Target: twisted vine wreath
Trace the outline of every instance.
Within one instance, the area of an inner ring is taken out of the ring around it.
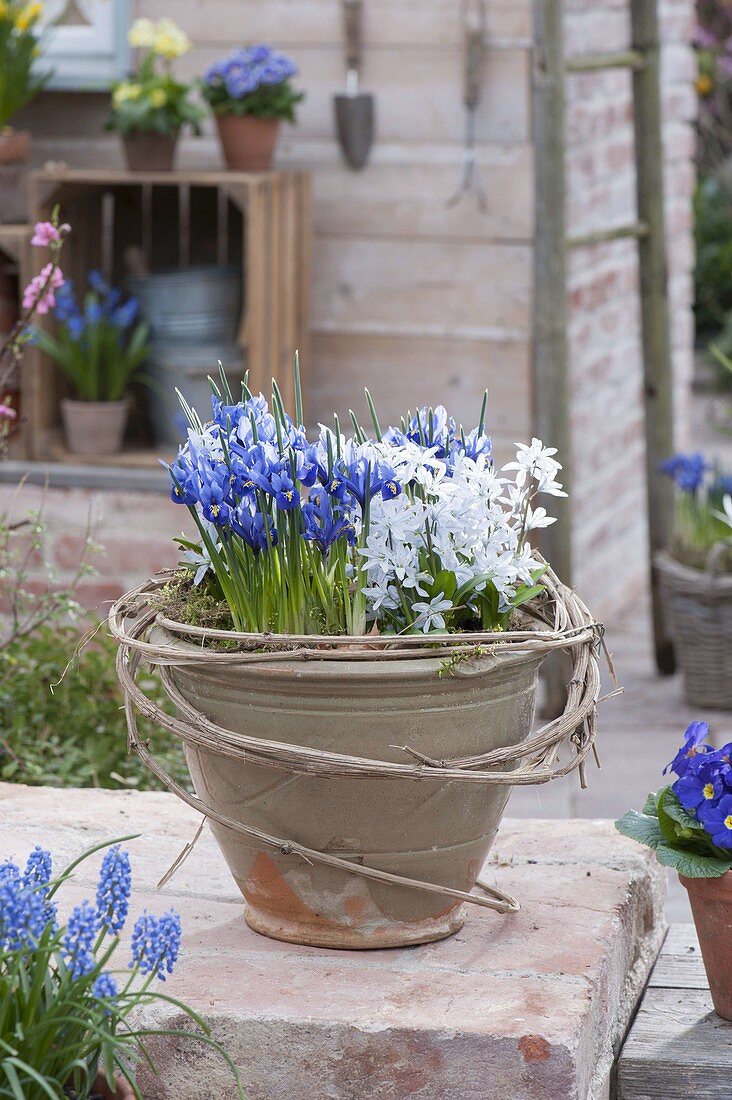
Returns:
[[[600,648],[605,651],[615,688],[619,692],[610,656],[603,644],[603,630],[579,597],[548,568],[541,578],[545,591],[523,609],[540,628],[454,635],[360,636],[257,634],[186,625],[166,617],[154,600],[172,575],[164,572],[134,589],[115,603],[109,614],[110,630],[119,643],[116,669],[124,692],[129,746],[170,792],[204,816],[197,834],[160,882],[167,882],[190,852],[208,818],[267,847],[366,878],[443,895],[503,913],[520,909],[517,901],[478,878],[486,897],[390,873],[309,848],[293,840],[274,836],[223,815],[177,784],[154,759],[147,743],[139,738],[136,711],[190,745],[249,760],[255,765],[315,776],[454,781],[512,786],[543,784],[578,770],[581,786],[586,787],[585,763],[592,751],[599,767],[596,746],[596,713],[601,683],[599,665]],[[445,659],[447,669],[473,657],[514,653],[549,654],[555,651],[568,651],[573,665],[563,713],[522,742],[476,756],[437,760],[425,756],[408,745],[399,746],[409,761],[398,763],[336,753],[246,735],[218,726],[189,703],[178,690],[170,673],[171,666],[224,667],[298,660],[331,661]],[[176,708],[177,716],[167,714],[143,692],[136,680],[141,664],[157,667],[166,692]],[[155,625],[195,645],[182,650],[149,639]],[[205,647],[207,642],[236,643],[237,649],[223,651]],[[557,761],[562,746],[572,750],[566,763]]]

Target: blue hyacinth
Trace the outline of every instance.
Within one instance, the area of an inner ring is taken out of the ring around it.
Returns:
[[[142,974],[156,974],[159,979],[164,981],[166,973],[171,974],[179,954],[181,938],[180,915],[172,909],[157,917],[145,911],[138,919],[134,927],[132,939],[132,958],[129,965],[131,969],[137,967]]]
[[[131,869],[129,855],[116,844],[106,852],[102,863],[96,896],[97,914],[97,926],[116,934],[122,930],[127,916],[129,900],[131,892]]]

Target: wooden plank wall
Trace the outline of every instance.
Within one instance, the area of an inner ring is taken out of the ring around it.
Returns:
[[[296,59],[307,94],[297,129],[284,131],[278,163],[314,169],[313,340],[309,367],[312,413],[356,409],[365,416],[362,385],[369,384],[387,421],[419,403],[447,402],[458,418],[474,423],[483,387],[491,392],[490,422],[498,444],[530,433],[529,354],[531,263],[532,160],[529,133],[531,14],[529,0],[488,0],[484,98],[478,116],[479,157],[488,195],[488,212],[481,213],[471,195],[455,210],[445,208],[459,174],[465,125],[462,103],[462,32],[459,0],[364,0],[365,55],[362,88],[376,95],[377,139],[369,166],[359,175],[342,166],[334,136],[331,98],[345,83],[340,7],[337,0],[176,0],[174,16],[196,45],[180,67],[190,77],[241,41],[264,40],[280,46]],[[136,0],[136,14],[153,18],[171,14],[170,0]]]

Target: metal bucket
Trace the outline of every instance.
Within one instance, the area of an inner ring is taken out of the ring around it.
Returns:
[[[182,664],[171,669],[176,689],[202,714],[224,728],[250,736],[386,761],[404,762],[404,744],[435,759],[469,756],[522,742],[531,730],[538,671],[544,655],[523,653],[480,657],[445,677],[440,659],[282,662],[207,669]],[[453,781],[350,777],[319,777],[252,763],[249,759],[186,743],[186,757],[197,794],[209,807],[241,823],[339,857],[407,877],[470,892],[493,842],[511,787]],[[211,827],[246,902],[246,921],[257,931],[277,939],[331,948],[374,948],[425,942],[446,937],[462,927],[465,906],[452,898],[366,878],[263,846],[212,820]],[[155,639],[183,651],[187,644],[156,627]]]
[[[155,442],[162,445],[177,446],[185,437],[187,422],[175,391],[179,390],[191,407],[195,408],[204,421],[210,418],[212,392],[207,376],[218,379],[218,360],[222,363],[233,394],[239,395],[241,381],[244,375],[243,352],[237,345],[200,345],[187,343],[154,341],[150,349],[146,371],[150,379],[148,394],[148,409]]]
[[[235,266],[195,266],[187,268],[143,276],[129,276],[128,286],[132,294],[138,298],[142,314],[150,323],[154,339],[173,341],[192,341],[204,344],[218,343],[222,345],[235,343],[237,337],[242,303],[242,284],[241,269]]]

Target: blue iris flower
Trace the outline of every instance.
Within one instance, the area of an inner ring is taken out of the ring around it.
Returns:
[[[204,517],[211,522],[218,526],[225,526],[230,518],[231,510],[226,501],[227,491],[227,486],[220,473],[213,473],[202,484],[199,497]]]
[[[278,507],[284,510],[291,510],[299,506],[300,502],[299,494],[290,476],[284,471],[272,473],[270,479],[271,488]]]
[[[701,453],[697,452],[689,455],[677,454],[660,464],[659,471],[671,477],[679,489],[684,492],[693,493],[699,489],[704,479],[705,474],[709,467]]]
[[[324,555],[337,539],[345,536],[350,546],[355,544],[355,528],[350,516],[334,503],[332,499],[326,492],[316,490],[311,493],[308,501],[302,508],[304,527],[303,537],[317,545]]]
[[[454,419],[448,416],[447,411],[444,406],[438,405],[432,410],[423,406],[411,420],[407,429],[407,436],[413,443],[433,449],[436,457],[442,459],[446,457],[452,444],[455,440],[455,433],[456,425]]]
[[[98,294],[104,295],[109,292],[109,287],[104,277],[100,271],[96,270],[92,270],[88,274],[87,278],[89,287]]]
[[[171,479],[171,491],[170,495],[173,502],[192,506],[198,502],[199,498],[197,477],[185,453],[180,452],[172,464],[166,467],[169,471]]]
[[[349,465],[343,460],[337,464],[334,473],[334,480],[340,481],[363,508],[367,497],[371,498],[380,492],[383,499],[392,499],[400,495],[402,488],[396,477],[395,471],[386,462],[377,461],[371,462],[362,455]]]
[[[244,501],[233,512],[231,518],[231,528],[240,537],[256,552],[264,551],[269,545],[276,546],[278,539],[278,533],[271,520],[255,510],[249,501]]]

